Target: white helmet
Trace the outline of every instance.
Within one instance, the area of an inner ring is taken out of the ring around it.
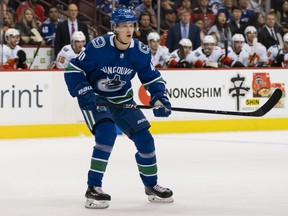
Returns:
[[[211,43],[215,44],[215,38],[211,35],[208,35],[204,36],[203,40],[203,44]]]
[[[257,36],[257,29],[253,26],[248,26],[246,27],[244,32],[245,36],[250,32],[252,33],[256,33]]]
[[[72,43],[76,41],[84,41],[84,43],[86,43],[86,39],[85,36],[82,31],[76,31],[72,34],[71,41]]]
[[[286,42],[288,42],[288,33],[286,33],[283,37],[283,41]]]
[[[239,41],[240,42],[245,42],[245,39],[243,35],[241,34],[234,34],[232,38],[232,42],[238,41],[237,42]]]
[[[147,41],[150,42],[150,40],[152,40],[156,41],[160,40],[160,37],[158,33],[156,32],[150,32],[147,37]]]
[[[20,34],[18,30],[13,28],[9,28],[5,33],[5,40],[8,44],[10,40],[10,36],[18,36],[19,38]]]
[[[179,45],[183,46],[192,47],[192,43],[190,39],[184,38],[183,38],[179,41]]]

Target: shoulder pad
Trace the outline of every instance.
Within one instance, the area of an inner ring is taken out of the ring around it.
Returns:
[[[148,46],[147,46],[140,41],[139,42],[139,49],[142,53],[147,54],[149,53],[149,50]]]
[[[106,42],[104,38],[105,37],[99,36],[101,37],[98,37],[94,39],[91,41],[94,47],[96,48],[100,48],[104,46],[105,46]]]

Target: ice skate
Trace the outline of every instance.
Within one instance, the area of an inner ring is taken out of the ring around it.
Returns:
[[[97,209],[101,209],[108,208],[109,206],[109,201],[111,200],[111,196],[107,194],[103,191],[101,187],[99,187],[89,186],[85,194],[85,196],[87,199],[85,206],[86,208]]]
[[[168,188],[163,187],[157,184],[153,187],[145,187],[145,192],[147,196],[148,194],[148,199],[150,202],[167,203],[172,203],[174,200],[172,196],[173,194],[173,192]]]

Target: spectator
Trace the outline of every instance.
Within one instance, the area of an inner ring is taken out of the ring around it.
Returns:
[[[193,10],[192,21],[193,21],[196,19],[202,19],[204,22],[205,30],[207,31],[210,29],[214,22],[215,17],[211,8],[209,8],[208,4],[208,0],[198,0],[198,3],[199,7],[198,7]],[[194,45],[193,41],[192,42]]]
[[[245,26],[244,28],[245,30],[245,27],[250,26],[254,26],[256,29],[258,33],[263,28],[265,24],[265,20],[263,15],[261,13],[257,12],[256,12],[250,17],[249,17],[248,21]]]
[[[278,34],[281,36],[278,36],[282,38],[284,34],[281,28],[279,28],[276,24],[276,18],[274,13],[268,13],[266,17],[266,25],[259,31],[258,38],[259,42],[263,44],[266,48],[267,49],[272,46],[276,44],[280,45],[277,37]]]
[[[30,8],[25,8],[23,11],[19,20],[20,21],[16,23],[15,28],[19,30],[20,34],[20,39],[19,44],[22,45],[37,45],[39,42],[34,34],[31,30],[34,29],[38,31],[38,24],[34,13],[32,9]]]
[[[277,10],[276,16],[278,21],[283,29],[284,33],[287,33],[288,31],[288,0],[284,0],[281,8],[278,12]]]
[[[257,41],[257,35],[258,33],[255,27],[253,26],[247,26],[244,31],[246,42],[243,46],[243,50],[244,48],[249,54],[249,61],[248,66],[251,67],[258,67],[267,66],[268,61],[267,50],[265,46]]]
[[[233,6],[232,9],[232,16],[230,20],[227,24],[230,29],[232,35],[239,33],[244,35],[244,29],[245,23],[242,22],[241,19],[242,10],[241,9],[239,6]]]
[[[14,28],[15,26],[14,18],[13,17],[12,13],[11,13],[7,11],[5,13],[4,11],[3,24],[3,28],[5,33],[9,28]]]
[[[27,69],[26,60],[26,54],[23,50],[18,44],[20,38],[20,34],[18,30],[13,28],[9,28],[5,33],[5,40],[7,44],[3,44],[3,68],[6,69]]]
[[[68,19],[59,24],[56,31],[56,34],[54,46],[54,55],[57,56],[60,50],[66,45],[71,43],[71,38],[72,34],[76,31],[82,31],[85,36],[87,44],[89,40],[88,28],[86,24],[82,22],[77,19],[78,13],[78,8],[76,4],[72,3],[68,5]]]
[[[136,16],[139,20],[140,15],[144,12],[148,13],[150,16],[150,20],[151,18],[150,23],[151,23],[150,25],[155,29],[157,29],[157,22],[156,13],[152,6],[152,0],[142,0],[142,4],[141,4],[135,8]]]
[[[54,46],[55,37],[57,26],[63,21],[58,18],[59,14],[58,8],[55,6],[51,6],[49,9],[49,18],[45,20],[41,26],[40,27],[40,33],[41,35],[44,39],[46,43],[46,45],[50,45]]]
[[[201,19],[195,19],[193,23],[200,29],[200,34],[201,44],[202,46],[202,42],[203,40],[205,35],[207,35],[207,33],[205,29],[204,30],[205,25],[204,27],[204,21]]]
[[[208,32],[209,35],[211,32],[215,32],[216,33],[220,36],[220,40],[218,44],[215,44],[218,46],[222,48],[223,49],[225,48],[225,44],[227,41],[228,46],[231,46],[232,39],[232,35],[230,29],[227,24],[226,21],[226,16],[224,12],[218,12],[216,15],[214,24]]]
[[[212,9],[214,15],[215,15],[217,14],[219,9],[221,6],[223,1],[221,0],[209,0],[208,7]]]
[[[55,68],[59,69],[63,69],[67,67],[72,58],[75,58],[79,53],[85,49],[84,46],[86,42],[86,39],[84,34],[80,31],[75,31],[72,36],[71,43],[72,44],[65,45],[58,54],[55,62],[52,63],[51,69]]]
[[[25,8],[29,7],[30,8],[31,8],[36,16],[36,20],[40,22],[40,24],[44,21],[44,17],[45,11],[42,5],[38,4],[38,0],[27,0],[23,2],[18,6],[18,7],[16,11],[16,21],[19,21],[21,15]]]
[[[169,0],[162,0],[160,6],[160,17],[161,21],[159,22],[162,22],[166,17],[166,12],[169,11],[173,11],[174,9],[172,5],[173,3]]]
[[[189,38],[193,45],[193,49],[197,48],[201,45],[200,32],[199,28],[194,24],[190,22],[191,18],[190,11],[186,9],[184,9],[179,14],[180,18],[180,22],[173,25],[169,28],[166,40],[166,45],[170,52],[172,52],[177,49],[179,48],[179,43],[182,38]]]
[[[161,19],[160,26],[161,31],[160,34],[164,34],[163,33],[164,30],[168,30],[173,24],[175,24],[177,16],[176,11],[174,10],[166,10],[165,13],[165,18],[163,19]]]
[[[180,14],[183,9],[189,10],[190,11],[191,19],[191,20],[189,21],[193,21],[192,18],[193,18],[192,14],[193,16],[193,11],[191,5],[191,1],[189,0],[182,0],[181,3],[180,7],[177,9],[177,13]]]
[[[218,12],[223,12],[225,13],[227,18],[227,22],[229,22],[231,20],[232,16],[232,11],[234,5],[235,7],[235,3],[234,0],[223,0],[223,4],[218,10]]]
[[[168,67],[171,68],[191,68],[192,64],[188,63],[186,59],[187,55],[191,53],[192,47],[192,43],[189,39],[185,38],[182,38],[179,43],[179,49],[174,50],[170,55],[170,59],[168,63]]]
[[[12,8],[10,3],[12,3],[8,0],[2,0],[2,6],[4,13],[7,12],[11,13],[14,18],[15,15],[15,11],[13,7]],[[1,12],[1,8],[0,10]]]
[[[239,5],[242,11],[241,17],[241,21],[244,22],[248,22],[249,18],[249,17],[253,15],[254,11],[248,8],[249,4],[250,1],[248,0],[239,0]]]
[[[227,56],[235,62],[234,66],[237,62],[237,67],[248,67],[248,62],[249,54],[246,50],[242,49],[245,42],[245,39],[243,35],[241,34],[237,34],[237,33],[233,35],[232,40],[232,46],[228,47],[228,52]]]
[[[146,12],[143,12],[139,17],[139,29],[134,32],[133,37],[136,38],[140,41],[146,45],[148,45],[147,37],[149,33],[155,31],[151,26],[150,19],[150,14]]]
[[[168,61],[169,61],[170,57],[169,55],[170,55],[168,48],[160,45],[160,37],[158,33],[156,32],[150,32],[147,38],[149,49],[151,50],[152,58],[152,62],[156,68],[165,68]]]

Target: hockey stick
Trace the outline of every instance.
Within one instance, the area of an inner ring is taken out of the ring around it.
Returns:
[[[172,107],[171,109],[172,111],[189,112],[202,113],[213,114],[230,115],[243,116],[256,117],[260,117],[266,114],[267,113],[275,106],[282,96],[282,92],[280,89],[276,89],[267,102],[258,109],[256,111],[250,112],[240,112],[232,111],[212,110],[198,109],[186,108]],[[125,104],[115,104],[103,102],[99,102],[98,101],[97,106],[103,106],[119,108],[123,108],[142,109],[154,109],[158,107],[156,107],[143,105]]]
[[[257,46],[258,40],[259,39],[255,38],[253,40],[252,50],[253,54],[250,61],[250,65],[252,62],[253,60],[254,62],[254,58],[256,55]]]
[[[35,52],[32,60],[29,66],[29,69],[31,69],[31,67],[37,55],[43,40],[43,39],[40,34],[37,30],[38,29],[33,28],[32,30],[31,28],[31,31],[34,35],[36,39],[38,44],[37,47],[36,52]]]

